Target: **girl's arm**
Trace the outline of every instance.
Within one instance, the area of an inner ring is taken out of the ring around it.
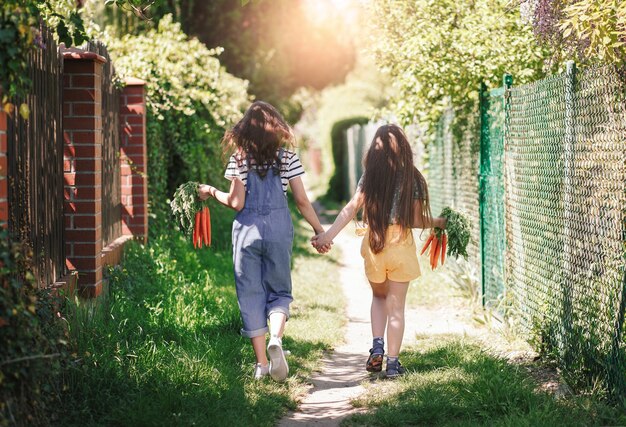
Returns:
[[[312,239],[312,242],[316,247],[330,244],[339,232],[355,217],[363,202],[363,192],[357,191],[353,197],[341,211],[330,228],[323,234]]]
[[[228,193],[220,191],[216,188],[210,185],[200,184],[198,190],[199,196],[201,200],[206,200],[209,196],[215,198],[220,203],[225,206],[233,209],[239,211],[244,208],[245,200],[245,187],[243,183],[239,178],[235,177],[231,181],[230,189]]]
[[[439,228],[443,229],[446,228],[447,219],[443,217],[432,217],[429,221],[425,222],[422,215],[422,200],[416,199],[413,205],[413,227],[425,229],[426,228]]]
[[[289,183],[298,209],[305,219],[312,227],[316,235],[325,232],[310,202],[305,190],[304,185],[300,177],[297,177],[290,180]]]

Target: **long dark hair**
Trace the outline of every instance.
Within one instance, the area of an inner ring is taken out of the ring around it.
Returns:
[[[260,176],[264,177],[271,167],[280,170],[281,160],[277,155],[278,148],[282,146],[288,147],[296,144],[293,132],[276,108],[268,103],[261,101],[255,101],[247,110],[241,120],[230,130],[225,133],[222,143],[225,156],[236,152],[238,162],[253,158],[257,165],[256,169]]]
[[[423,176],[414,165],[412,149],[403,130],[397,125],[390,124],[381,126],[377,131],[370,146],[364,158],[364,175],[362,190],[364,196],[363,213],[363,221],[369,225],[369,245],[374,253],[379,253],[384,249],[386,230],[391,221],[390,217],[394,195],[396,188],[400,186],[397,223],[401,229],[402,233],[407,232],[413,225],[413,204],[414,184],[418,185],[418,189],[422,199],[422,219],[425,225],[429,223],[431,217],[427,185]]]

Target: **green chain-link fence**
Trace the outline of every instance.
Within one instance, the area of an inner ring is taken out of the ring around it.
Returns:
[[[556,356],[570,381],[576,386],[587,387],[600,384],[615,397],[626,398],[626,341],[623,334],[625,300],[626,182],[626,72],[614,67],[592,68],[577,72],[572,63],[564,73],[527,85],[498,88],[490,91],[481,90],[480,132],[473,132],[473,122],[461,124],[465,134],[454,131],[452,112],[443,116],[430,151],[429,181],[435,215],[445,204],[466,209],[478,219],[480,251],[475,252],[482,274],[483,301],[516,321],[527,335],[540,342],[544,349]],[[473,147],[480,147],[480,167],[476,164]],[[466,135],[477,135],[473,143]]]

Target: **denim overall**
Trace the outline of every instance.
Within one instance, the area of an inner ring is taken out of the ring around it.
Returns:
[[[267,319],[272,312],[282,312],[289,318],[289,305],[293,299],[291,293],[292,288],[290,267],[294,232],[290,213],[282,187],[280,172],[274,168],[270,168],[265,178],[261,178],[254,168],[248,168],[244,208],[235,216],[232,231],[234,272],[238,301],[243,323],[241,334],[249,338],[265,335],[268,331]]]

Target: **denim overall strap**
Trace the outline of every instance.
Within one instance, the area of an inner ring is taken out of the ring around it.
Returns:
[[[250,167],[250,164],[248,160],[248,170],[246,186],[246,195],[244,209],[248,209],[255,212],[260,215],[270,215],[273,210],[288,208],[287,201],[282,188],[282,180],[280,174],[280,165],[270,167],[265,177],[262,178],[255,169]],[[279,160],[283,157],[282,147],[279,151]]]

